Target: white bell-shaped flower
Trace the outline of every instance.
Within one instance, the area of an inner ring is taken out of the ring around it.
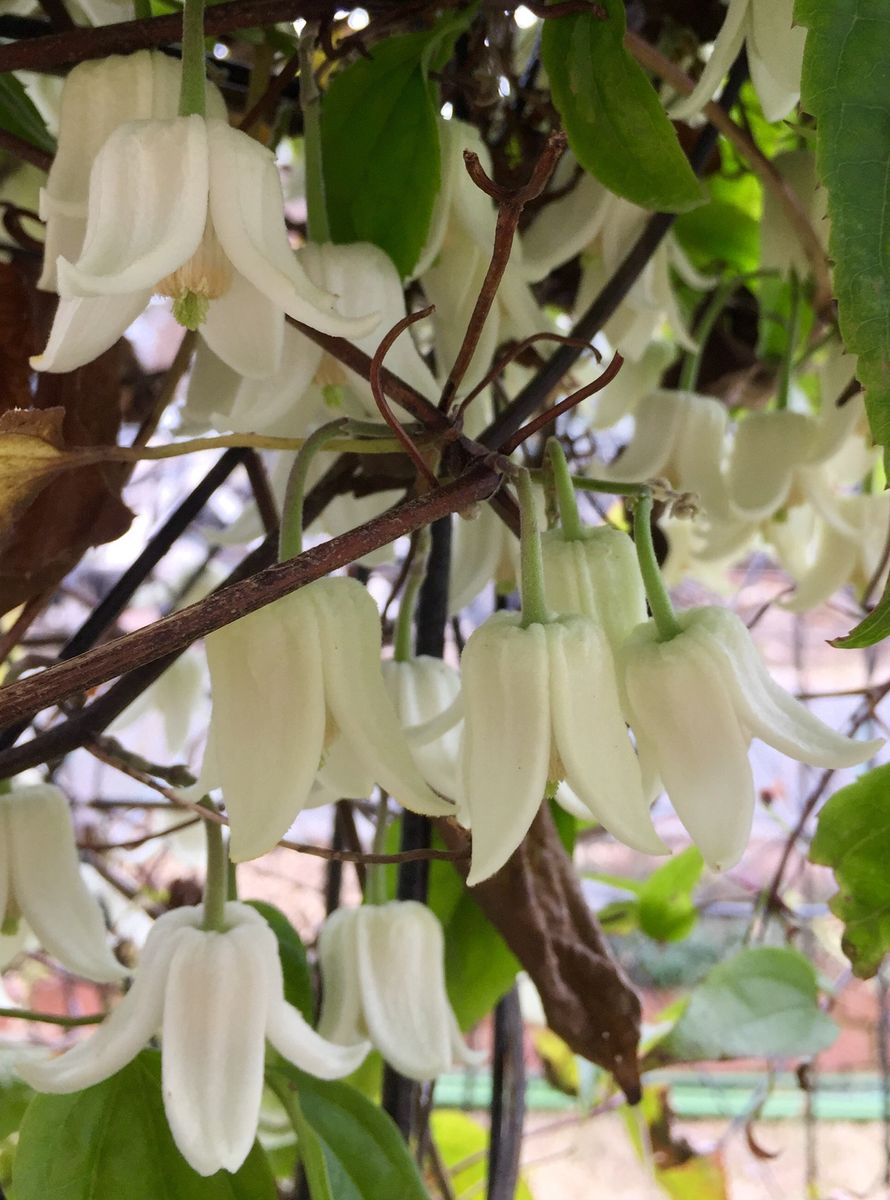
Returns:
[[[565,780],[594,816],[616,838],[645,853],[662,854],[665,849],[652,824],[636,758],[623,721],[610,645],[603,631],[589,618],[573,615],[522,627],[520,614],[503,612],[494,614],[470,636],[462,656],[464,735],[462,747],[463,800],[473,832],[472,863],[467,883],[474,886],[496,872],[520,845],[551,783]]]
[[[576,161],[569,151],[561,160],[554,175],[552,190],[566,192],[545,205],[522,237],[522,257],[518,265],[527,279],[537,282],[580,253],[582,274],[575,302],[575,313],[583,313],[619,267],[649,219],[650,213],[609,191],[588,173],[580,172]],[[647,355],[659,328],[667,322],[681,346],[694,351],[695,345],[686,332],[685,322],[675,297],[671,273],[672,269],[691,287],[702,290],[712,287],[714,281],[697,273],[672,233],[667,234],[603,330],[610,345],[620,350],[627,363],[639,362]],[[622,378],[628,370],[626,365],[615,381],[595,398],[607,411],[613,407],[605,398],[612,387],[623,392]],[[606,427],[605,416],[597,427]],[[658,384],[655,378],[647,390]]]
[[[318,580],[211,634],[206,641],[213,705],[207,749],[199,783],[204,788],[221,786],[231,827],[230,855],[235,862],[254,858],[268,852],[286,832],[307,801],[326,747],[340,734],[370,777],[405,807],[432,817],[453,813],[453,806],[439,798],[422,779],[383,681],[380,664],[381,622],[375,602],[358,581],[340,577]]]
[[[766,670],[742,620],[730,610],[705,606],[677,614],[682,633],[667,641],[659,641],[654,621],[638,627],[617,655],[628,715],[641,754],[661,780],[675,810],[709,865],[716,869],[728,869],[741,859],[750,834],[755,802],[755,787],[747,752],[754,736],[790,757],[817,767],[850,767],[869,759],[883,744],[883,740],[857,741],[833,731],[776,683]]]
[[[752,82],[760,100],[766,119],[772,122],[786,117],[799,100],[806,28],[794,25],[794,0],[729,0],[727,15],[713,47],[713,51],[692,93],[671,106],[671,116],[675,119],[685,120],[699,112],[714,95],[741,49],[745,45]]]
[[[632,540],[624,531],[605,525],[594,528],[585,528],[581,538],[569,538],[560,526],[541,534],[546,596],[551,607],[560,614],[577,613],[591,618],[603,629],[612,648],[616,650],[635,627],[647,618],[645,593]]]
[[[776,550],[779,561],[795,582],[795,590],[791,597],[781,599],[778,604],[793,612],[807,612],[822,604],[843,587],[850,586],[860,593],[873,578],[881,564],[890,516],[890,492],[835,496],[837,520],[830,522],[811,505],[800,505],[790,510],[783,520],[770,522],[764,534]],[[880,587],[886,574],[883,570],[877,582]]]
[[[327,1079],[342,1077],[356,1069],[369,1050],[368,1044],[332,1045],[312,1029],[299,1012],[285,1001],[277,940],[257,911],[235,901],[225,905],[225,932],[202,930],[203,907],[176,908],[156,921],[147,939],[132,988],[94,1034],[57,1058],[21,1063],[18,1071],[37,1091],[64,1094],[86,1089],[119,1072],[156,1036],[162,1037],[162,1093],[171,1132],[183,1156],[198,1173],[207,1177],[222,1169],[236,1172],[249,1153],[256,1135],[263,1088],[265,1042],[305,1072]]]
[[[834,459],[851,439],[864,414],[862,397],[854,397],[843,405],[828,404],[818,416],[786,409],[750,413],[738,423],[726,467],[726,485],[732,516],[744,520],[761,520],[774,514],[787,503],[800,503],[806,498],[820,508],[824,496],[823,473],[818,468]],[[856,468],[863,476],[869,468],[868,460],[857,459]],[[825,505],[827,518],[831,521],[834,498],[830,497]]]
[[[273,373],[281,362],[285,313],[335,336],[362,336],[378,323],[375,314],[359,321],[336,314],[336,297],[311,282],[291,251],[284,222],[281,186],[272,154],[252,138],[221,120],[194,115],[161,120],[134,121],[117,127],[101,147],[90,174],[87,226],[82,252],[75,263],[61,256],[56,263],[60,301],[46,351],[32,362],[37,370],[71,371],[108,349],[147,305],[153,293],[171,297],[177,320],[199,331],[217,356],[240,374],[260,379]]]
[[[444,937],[439,919],[425,906],[414,901],[394,902],[385,905],[336,910],[326,921],[319,936],[318,951],[323,987],[319,1034],[333,1042],[350,1044],[365,1037],[401,1075],[420,1081],[432,1080],[457,1065],[478,1065],[481,1057],[465,1045],[446,992],[444,973]]]
[[[42,946],[71,972],[97,982],[115,982],[128,974],[109,949],[103,911],[82,880],[68,804],[63,794],[51,784],[22,786],[0,796],[0,908],[5,933],[14,929],[20,916],[32,930]]]
[[[129,56],[114,55],[75,66],[65,79],[61,97],[58,145],[40,201],[40,215],[46,224],[43,272],[37,285],[44,290],[57,291],[56,263],[60,256],[72,262],[80,256],[87,224],[90,172],[95,159],[112,132],[124,122],[155,118],[173,118],[177,115],[182,73],[181,61],[157,51],[141,50]],[[208,116],[225,120],[226,105],[217,87],[208,81],[205,98]]]
[[[452,519],[452,537],[449,582],[449,613],[453,615],[469,605],[493,581],[496,587],[506,583],[511,589],[516,577],[516,538],[490,505],[484,504],[473,508],[469,513]]]
[[[245,378],[228,369],[206,346],[199,349],[184,408],[183,422],[191,433],[210,427],[223,431],[267,433],[284,436],[303,436],[309,424],[325,410],[325,398],[336,393],[337,415],[380,418],[369,383],[333,358],[298,330],[289,326],[285,331],[281,366],[270,378],[259,380]],[[342,317],[359,320],[370,312],[377,314],[377,322],[363,335],[353,336],[353,343],[372,357],[384,335],[406,315],[404,294],[397,270],[386,253],[368,242],[343,245],[310,243],[296,252],[296,261],[312,284],[336,297],[335,311]],[[386,368],[430,400],[437,398],[440,389],[407,330],[392,346],[386,356]]]
[[[458,799],[457,767],[461,729],[459,672],[443,660],[429,656],[418,656],[406,661],[387,659],[381,663],[384,683],[422,776],[436,792],[445,797]],[[367,759],[356,754],[347,738],[341,735],[326,749],[316,784],[317,803],[329,803],[342,798],[360,799],[370,797],[375,785],[375,775]]]
[[[726,407],[714,398],[684,391],[662,389],[643,399],[636,408],[634,433],[625,450],[610,464],[592,462],[588,473],[597,477],[628,482],[643,482],[656,478],[666,478],[677,490],[697,493],[708,517],[715,520],[727,511],[727,491],[722,469],[728,418]]]
[[[801,240],[792,227],[778,196],[773,189],[764,189],[763,214],[760,224],[761,242],[760,262],[762,270],[778,272],[785,279],[793,270],[800,279],[807,279],[811,273],[811,265]],[[809,150],[793,150],[776,155],[772,160],[772,165],[800,201],[813,229],[827,253],[828,247],[829,229],[827,189],[820,185],[816,167],[815,154]]]

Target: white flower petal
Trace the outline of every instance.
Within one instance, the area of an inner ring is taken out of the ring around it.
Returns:
[[[432,1080],[452,1066],[451,1039],[453,1017],[445,988],[443,935],[440,921],[423,905],[408,901],[355,910],[357,927],[355,940],[364,1017],[372,1043],[399,1073],[419,1081]]]
[[[268,1015],[266,1035],[271,1045],[290,1062],[299,1068],[321,1079],[342,1078],[356,1070],[371,1049],[370,1044],[363,1040],[347,1045],[337,1045],[312,1029],[300,1013],[283,999],[283,983],[280,963],[277,953],[266,958],[266,968],[270,980],[269,993],[272,998]],[[345,1032],[345,1025],[338,1025],[338,1029]]]
[[[882,738],[861,742],[836,732],[820,720],[772,679],[762,661],[744,624],[737,615],[726,609],[707,607],[684,614],[690,632],[699,639],[703,648],[723,670],[739,717],[750,733],[790,757],[817,767],[850,767],[865,761],[876,753],[885,742]]]
[[[18,1073],[37,1091],[64,1094],[87,1088],[113,1075],[129,1063],[161,1028],[167,975],[170,961],[177,948],[181,931],[200,922],[202,910],[190,907],[171,911],[156,921],[146,942],[132,987],[94,1034],[60,1056],[42,1061],[25,1061],[17,1065]]]
[[[365,763],[377,782],[404,807],[431,816],[452,814],[454,807],[439,799],[422,779],[383,682],[380,664],[381,626],[376,604],[363,586],[353,579],[334,578],[320,580],[303,589],[314,605],[321,644],[326,704],[335,723],[357,758]]]
[[[206,124],[210,153],[210,216],[220,244],[236,270],[279,308],[294,318],[332,335],[348,337],[362,336],[375,326],[378,318],[375,314],[363,315],[361,320],[340,317],[335,309],[336,298],[313,284],[298,263],[288,241],[283,214],[283,199],[280,182],[273,155],[256,140],[218,120],[208,119]]]
[[[209,635],[205,642],[211,677],[213,747],[231,827],[230,855],[234,861],[243,861],[266,853],[283,836],[306,801],[320,762],[325,728],[320,646],[312,607],[298,591]]]
[[[98,357],[113,345],[146,307],[151,295],[150,291],[139,291],[130,296],[114,296],[90,298],[59,299],[48,343],[42,354],[31,358],[30,363],[34,370],[61,373],[73,371]]]
[[[191,929],[182,932],[169,966],[164,1005],[162,1044],[162,1083],[165,1108],[173,1137],[181,1153],[200,1175],[209,1176],[221,1169],[236,1172],[250,1152],[256,1133],[262,1095],[266,1019],[270,1002],[269,979],[264,960],[278,949],[273,932],[250,923],[220,933]]]
[[[64,297],[126,294],[156,287],[164,277],[184,265],[198,248],[207,222],[208,168],[208,144],[204,118],[194,116],[163,120],[137,121],[118,127],[107,140],[94,163],[90,178],[89,210],[83,252],[75,265],[62,258],[58,264],[59,292]]]
[[[262,380],[274,375],[281,369],[285,322],[280,308],[235,270],[229,289],[224,294],[210,301],[205,319],[200,326],[200,334],[213,352],[234,371],[250,380]]]
[[[452,517],[452,538],[449,586],[449,614],[455,614],[472,602],[492,580],[498,581],[498,567],[504,557],[506,539],[512,535],[490,505],[484,504],[470,517]]]
[[[542,533],[542,547],[547,603],[555,611],[562,614],[576,613],[589,617],[600,625],[613,649],[617,649],[633,629],[647,618],[645,595],[632,540],[623,532],[606,525],[585,531],[585,536],[577,540],[568,540],[560,528]]]
[[[556,267],[576,256],[599,235],[608,212],[608,190],[588,173],[582,172],[567,194],[549,203],[540,212],[522,238],[522,271],[529,281],[536,282],[544,278]],[[578,162],[567,152],[560,161],[552,187],[557,188],[570,183]]]
[[[670,114],[674,120],[685,120],[699,112],[714,95],[725,75],[738,55],[750,26],[749,12],[750,0],[730,0],[725,19],[714,45],[712,53],[692,93],[672,104]]]
[[[790,492],[794,470],[806,461],[816,433],[816,422],[802,414],[784,410],[749,414],[738,426],[727,466],[727,484],[731,504],[736,517],[761,519],[770,516],[784,504]]]
[[[318,959],[322,982],[322,1001],[318,1024],[318,1032],[321,1037],[340,1045],[353,1045],[367,1039],[368,1033],[362,1010],[361,984],[358,971],[357,938],[359,927],[356,914],[362,910],[340,908],[328,916],[320,932],[317,945]]]
[[[0,803],[7,813],[8,850],[12,893],[28,923],[43,946],[72,972],[99,982],[115,982],[128,973],[110,951],[102,910],[83,882],[68,805],[62,793],[50,784],[15,789],[0,798]]]
[[[383,336],[406,315],[404,293],[397,269],[386,252],[369,243],[361,242],[347,245],[309,243],[297,251],[297,261],[316,285],[337,297],[336,311],[344,317],[360,319],[370,312],[377,314],[378,320],[372,331],[352,339],[357,346],[371,356],[375,353]],[[417,350],[410,331],[406,330],[395,342],[387,353],[385,363],[387,368],[431,401],[437,398],[439,389],[434,376]],[[349,372],[349,389],[361,399],[366,412],[376,419],[379,414],[367,380]]]
[[[405,662],[386,660],[383,664],[383,677],[402,726],[406,730],[433,721],[450,709],[461,694],[460,673],[443,660],[422,655]],[[458,789],[458,764],[462,723],[459,718],[441,735],[421,744],[412,738],[410,742],[415,759],[424,777],[437,792],[455,799]]]
[[[766,120],[772,123],[781,120],[789,114],[799,100],[806,33],[806,28],[793,23],[793,0],[751,0],[751,16],[748,43],[748,57],[752,82],[761,102]]]
[[[464,796],[473,829],[472,866],[467,882],[472,886],[484,880],[501,868],[523,840],[543,800],[549,773],[551,746],[551,727],[549,693],[549,657],[545,625],[535,624],[522,630],[517,614],[496,614],[471,634],[462,656],[462,667],[465,719],[462,761]]]
[[[685,632],[666,642],[658,642],[651,622],[634,633],[618,654],[631,722],[658,771],[675,811],[712,868],[726,870],[740,860],[749,838],[755,803],[754,781],[748,759],[749,738],[741,728],[725,671],[721,670]]]
[[[643,791],[639,764],[630,743],[621,710],[611,650],[604,634],[586,617],[568,617],[547,626],[550,667],[550,694],[554,742],[571,788],[609,833],[633,848],[654,855],[668,852],[652,825],[648,801]]]

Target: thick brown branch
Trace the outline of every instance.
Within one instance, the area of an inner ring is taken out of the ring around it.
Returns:
[[[0,691],[0,724],[5,726],[72,695],[100,685],[122,673],[175,652],[216,629],[222,627],[416,529],[449,514],[491,497],[500,484],[500,476],[488,465],[480,464],[456,481],[422,497],[400,505],[351,532],[309,550],[294,559],[270,567],[240,583],[235,584],[153,624],[44,671],[21,680]]]

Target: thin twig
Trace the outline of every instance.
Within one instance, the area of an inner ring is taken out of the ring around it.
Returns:
[[[489,314],[508,263],[524,206],[543,192],[567,143],[565,134],[560,131],[550,134],[527,183],[519,189],[508,191],[488,178],[475,152],[464,150],[465,167],[476,185],[499,204],[492,255],[460,348],[444,385],[439,404],[440,410],[447,414],[476,349],[485,322]]]
[[[521,444],[542,429],[556,421],[559,416],[575,407],[587,398],[603,389],[616,377],[622,366],[624,359],[616,351],[611,361],[599,377],[571,394],[560,402],[546,410],[520,429],[506,444],[501,452],[508,456]]]
[[[430,487],[438,488],[438,480],[412,439],[388,406],[381,380],[381,369],[386,355],[400,335],[412,325],[429,316],[435,308],[431,305],[424,309],[407,315],[401,319],[384,335],[371,360],[369,371],[369,381],[375,402],[383,418]]]
[[[283,839],[276,846],[328,860],[375,865],[391,865],[415,861],[439,860],[452,862],[465,860],[469,855],[464,851],[452,851],[430,848],[422,848],[390,854],[367,853],[360,850],[335,850],[330,848]],[[98,760],[162,795],[173,806],[193,812],[197,818],[227,827],[230,822],[222,814],[199,803],[188,800],[179,793],[156,780],[152,775],[113,753],[98,739],[86,739],[83,747]],[[84,848],[94,850],[102,848],[90,845]]]
[[[830,304],[833,292],[830,267],[826,251],[799,196],[752,140],[732,119],[721,104],[710,101],[702,110],[708,121],[726,137],[746,160],[767,189],[775,196],[809,260],[816,285],[814,304],[817,312],[822,312]],[[694,91],[695,82],[674,63],[638,34],[628,30],[625,36],[625,45],[639,62],[681,94],[688,95]]]

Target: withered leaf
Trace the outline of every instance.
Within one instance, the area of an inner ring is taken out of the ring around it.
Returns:
[[[0,612],[6,612],[58,583],[75,566],[87,548],[116,539],[127,530],[133,516],[119,496],[128,472],[125,464],[101,464],[70,468],[72,457],[82,457],[88,448],[115,445],[120,425],[123,360],[119,344],[94,362],[68,374],[38,375],[35,392],[26,409],[16,408],[5,390],[0,396],[0,410],[7,409],[0,422],[9,422],[9,434],[30,435],[28,468],[7,466],[8,477],[19,481],[15,509],[0,502]],[[3,477],[3,452],[14,444],[20,452],[5,458],[17,462],[25,456],[22,443],[0,441],[0,481]],[[30,296],[32,313],[38,306],[37,297]],[[36,466],[43,466],[38,479]],[[30,491],[24,490],[27,477]]]
[[[12,529],[18,516],[30,504],[49,482],[64,460],[62,428],[65,414],[63,408],[53,408],[45,410],[15,409],[0,414],[0,543]]]
[[[641,1009],[639,998],[610,952],[596,920],[583,895],[574,867],[558,836],[549,808],[544,804],[519,848],[496,874],[469,891],[524,967],[539,991],[549,1027],[576,1053],[610,1071],[631,1103],[639,1101],[641,1090],[637,1052],[640,1033]],[[445,844],[452,850],[466,850],[468,835],[451,820],[439,820],[437,826]],[[466,875],[468,863],[455,863],[456,868]]]

